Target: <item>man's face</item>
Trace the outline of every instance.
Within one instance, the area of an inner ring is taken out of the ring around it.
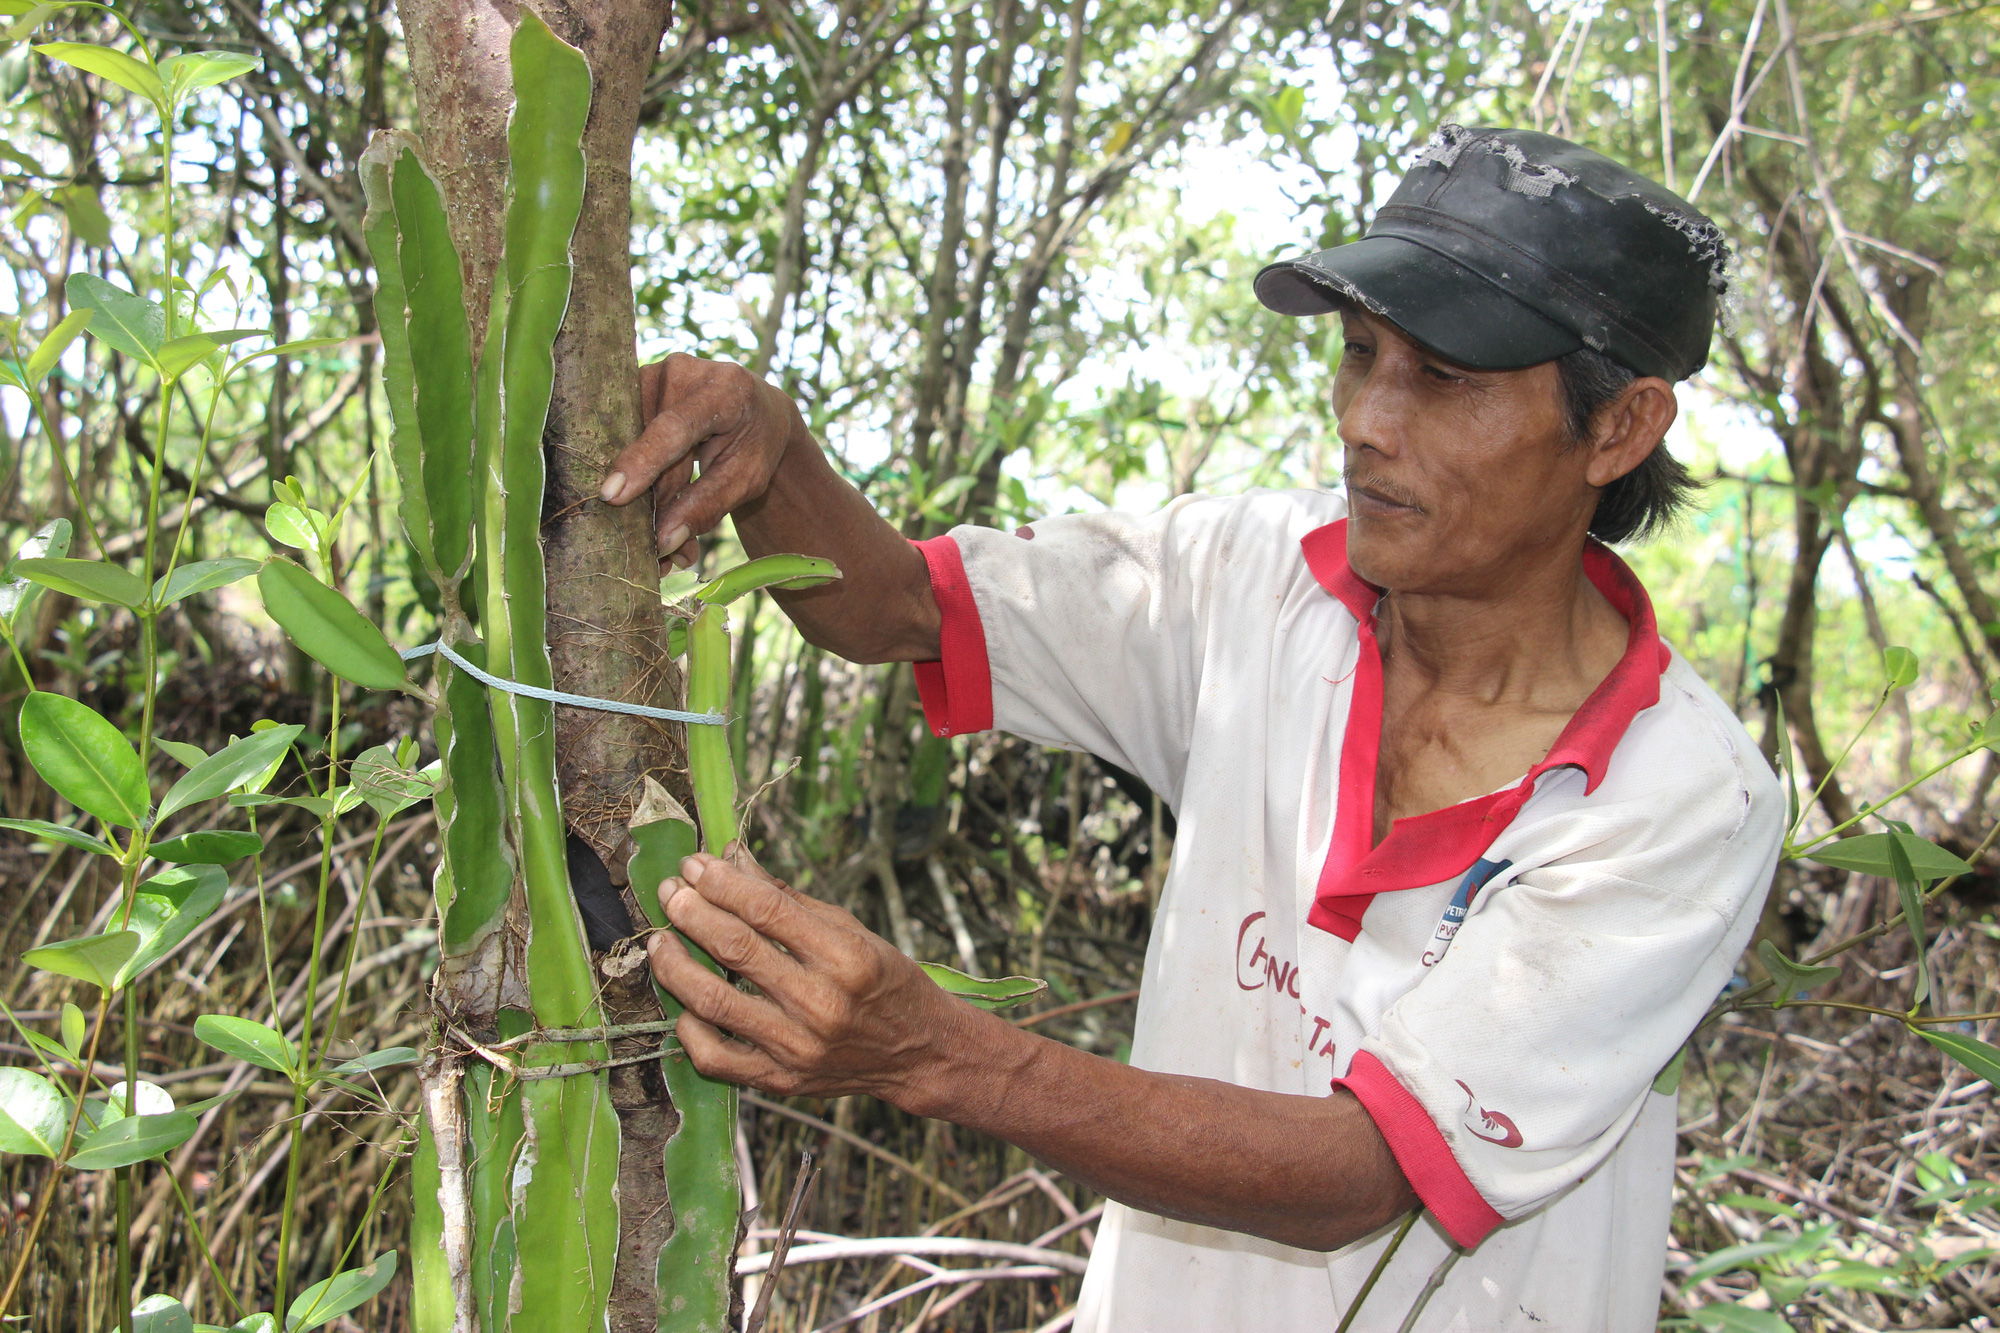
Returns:
[[[1573,548],[1594,514],[1597,493],[1586,478],[1591,450],[1567,446],[1559,375],[1553,362],[1513,371],[1477,371],[1450,363],[1409,339],[1394,325],[1366,311],[1343,312],[1345,351],[1333,388],[1350,502],[1347,548],[1350,565],[1366,581],[1390,590],[1478,597],[1494,594],[1524,559],[1551,548]]]

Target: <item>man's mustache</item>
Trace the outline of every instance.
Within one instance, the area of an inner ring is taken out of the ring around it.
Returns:
[[[1364,489],[1397,503],[1422,512],[1425,508],[1415,493],[1386,479],[1365,473],[1349,472],[1346,476],[1346,482],[1350,489]]]

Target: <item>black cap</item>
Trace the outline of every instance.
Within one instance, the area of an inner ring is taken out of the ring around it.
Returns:
[[[1706,362],[1720,297],[1726,288],[1727,245],[1715,224],[1680,197],[1609,158],[1554,136],[1533,131],[1446,126],[1430,141],[1360,241],[1266,267],[1255,280],[1257,296],[1270,309],[1289,315],[1325,314],[1351,300],[1379,314],[1440,355],[1470,368],[1500,370],[1534,365],[1589,346],[1638,373],[1678,381],[1698,371]]]

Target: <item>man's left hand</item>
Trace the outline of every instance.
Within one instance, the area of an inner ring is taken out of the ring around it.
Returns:
[[[864,1092],[924,1115],[949,1051],[963,1048],[963,1029],[981,1015],[936,987],[916,964],[839,907],[808,897],[770,876],[739,846],[727,860],[703,853],[683,860],[680,877],[664,881],[658,892],[670,923],[722,965],[755,984],[759,994],[743,992],[699,963],[673,931],[656,932],[648,947],[654,977],[687,1007],[675,1030],[695,1068],[707,1076],[785,1096],[834,1097]]]

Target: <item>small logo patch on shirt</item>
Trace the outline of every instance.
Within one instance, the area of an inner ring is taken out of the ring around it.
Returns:
[[[1447,907],[1421,960],[1423,967],[1432,967],[1444,957],[1468,913],[1471,901],[1488,881],[1513,864],[1508,860],[1493,861],[1481,858],[1469,869]]]
[[[1516,1125],[1508,1115],[1479,1106],[1477,1097],[1463,1080],[1455,1080],[1460,1088],[1466,1092],[1468,1100],[1462,1119],[1463,1128],[1475,1137],[1502,1147],[1511,1148],[1522,1146],[1524,1139]]]

